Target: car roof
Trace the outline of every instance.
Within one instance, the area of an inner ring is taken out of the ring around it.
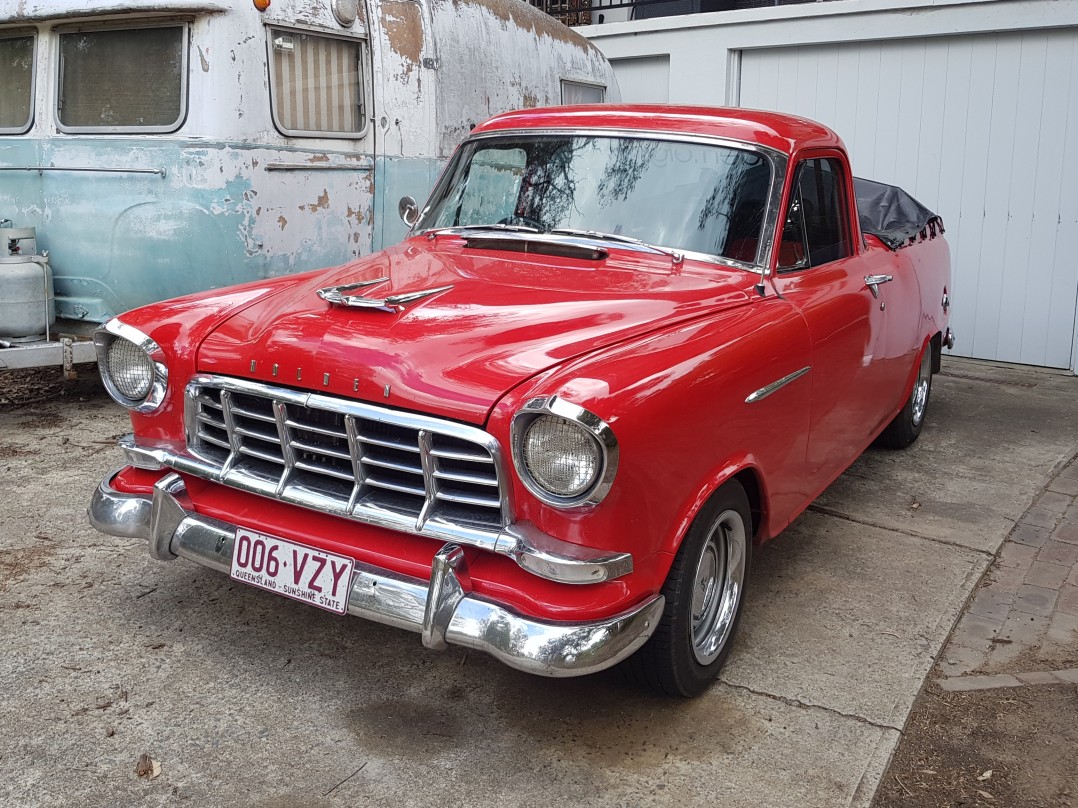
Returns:
[[[839,136],[826,126],[806,118],[778,112],[738,108],[668,105],[620,104],[594,104],[526,109],[509,112],[496,116],[475,128],[473,134],[522,129],[599,129],[651,131],[727,138],[761,145],[789,154],[801,149],[814,148],[844,148]]]

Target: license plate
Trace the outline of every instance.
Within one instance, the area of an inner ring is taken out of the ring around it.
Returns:
[[[352,558],[315,549],[293,542],[242,528],[237,528],[230,574],[232,579],[289,597],[340,614],[346,613],[354,563]]]

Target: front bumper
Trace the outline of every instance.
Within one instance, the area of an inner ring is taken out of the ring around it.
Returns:
[[[424,645],[435,650],[457,645],[488,653],[510,666],[533,674],[560,677],[589,674],[613,666],[639,649],[654,631],[665,604],[660,594],[627,612],[593,622],[554,622],[529,619],[497,604],[465,592],[458,573],[465,573],[464,554],[460,547],[449,542],[434,557],[430,582],[356,562],[348,600],[348,614],[420,633]],[[194,513],[181,477],[174,472],[160,479],[151,495],[122,493],[111,486],[115,472],[104,479],[92,498],[88,514],[93,527],[109,535],[148,540],[151,555],[160,561],[182,557],[224,573],[229,574],[237,525]]]

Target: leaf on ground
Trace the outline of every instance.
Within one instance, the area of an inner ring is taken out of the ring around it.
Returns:
[[[136,775],[141,778],[145,778],[152,780],[156,778],[160,775],[161,769],[160,763],[144,753],[140,756],[136,765]]]
[[[981,790],[977,790],[977,794],[983,798],[990,801],[994,801],[995,798],[989,793]]]
[[[977,777],[977,780],[982,782],[988,780],[992,777],[993,770],[987,770]]]

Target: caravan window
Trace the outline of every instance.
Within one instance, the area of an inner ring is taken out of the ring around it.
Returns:
[[[568,105],[602,103],[605,99],[605,87],[600,85],[584,83],[566,80],[561,81],[561,102]]]
[[[270,29],[270,78],[272,111],[275,124],[284,135],[351,137],[359,135],[366,125],[363,97],[363,41],[324,36],[307,32],[282,29]]]
[[[15,36],[0,39],[0,76],[4,77],[0,84],[0,133],[20,134],[28,130],[32,121],[34,77],[34,36]]]
[[[186,26],[181,24],[160,27],[84,30],[60,34],[60,50],[58,120],[62,131],[81,132],[176,131],[184,120],[186,101]]]

